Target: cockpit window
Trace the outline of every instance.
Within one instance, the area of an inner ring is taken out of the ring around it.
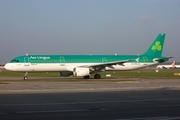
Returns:
[[[19,60],[13,60],[10,62],[19,62]]]

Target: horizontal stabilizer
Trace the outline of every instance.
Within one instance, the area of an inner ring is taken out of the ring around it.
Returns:
[[[172,58],[175,58],[173,57],[168,57],[164,58],[156,58],[152,60],[156,63],[161,63],[167,61]]]

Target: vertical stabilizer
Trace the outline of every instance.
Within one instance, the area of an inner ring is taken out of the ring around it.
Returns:
[[[151,45],[144,54],[144,55],[151,56],[160,57],[162,54],[164,44],[165,34],[159,34],[152,44]]]
[[[176,61],[174,61],[171,65],[174,67],[176,63]]]

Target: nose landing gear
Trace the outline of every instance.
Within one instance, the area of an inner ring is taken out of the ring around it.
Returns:
[[[24,79],[24,80],[28,80],[28,75],[27,77],[28,73],[29,72],[25,72]]]

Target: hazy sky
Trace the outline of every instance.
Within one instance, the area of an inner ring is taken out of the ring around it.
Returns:
[[[140,54],[144,53],[151,43],[157,36],[160,33],[166,33],[166,39],[163,54],[165,56],[176,56],[172,60],[180,61],[180,0],[0,0],[0,63],[4,63],[8,62],[13,58],[20,55],[31,54],[116,54]]]

